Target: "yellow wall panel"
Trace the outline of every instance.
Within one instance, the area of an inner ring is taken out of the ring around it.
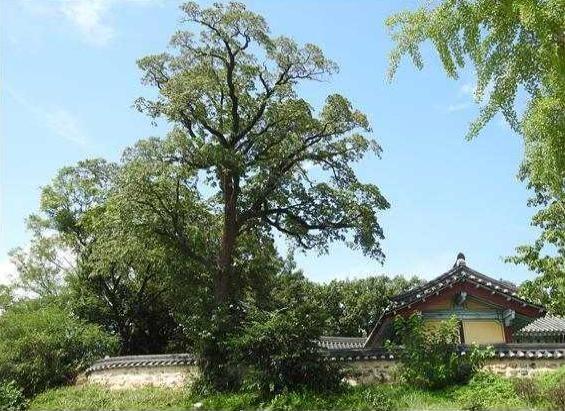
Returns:
[[[463,321],[464,339],[466,344],[476,343],[477,344],[486,344],[501,343],[505,342],[503,325],[499,321],[491,320],[470,320],[466,321]]]

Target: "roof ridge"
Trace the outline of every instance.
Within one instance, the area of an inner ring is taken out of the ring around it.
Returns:
[[[456,266],[451,268],[451,269],[419,286],[413,288],[402,293],[396,295],[390,298],[393,301],[397,300],[414,293],[420,290],[423,290],[429,287],[433,283],[437,283],[442,279],[448,277],[458,271],[465,266]]]

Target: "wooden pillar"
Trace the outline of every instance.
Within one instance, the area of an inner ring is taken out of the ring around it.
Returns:
[[[512,328],[509,326],[504,326],[504,330],[505,340],[506,343],[511,343],[513,339],[513,335]]]

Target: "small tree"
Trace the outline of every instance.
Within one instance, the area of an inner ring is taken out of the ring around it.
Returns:
[[[323,314],[319,312],[313,304],[302,304],[292,307],[287,307],[268,312],[255,310],[247,317],[242,333],[233,341],[240,363],[247,367],[244,381],[247,388],[257,390],[264,396],[268,397],[282,392],[304,388],[312,390],[335,390],[340,384],[342,374],[338,365],[320,353],[320,348],[317,342],[321,333],[324,322]]]
[[[459,345],[459,327],[457,318],[453,316],[448,320],[440,322],[438,327],[426,327],[421,313],[416,313],[407,318],[397,317],[394,322],[394,329],[398,343],[387,342],[387,348],[391,350],[400,363],[402,378],[413,384],[428,388],[437,389],[456,384],[467,382],[491,354],[491,349],[473,346],[464,352],[460,352]]]

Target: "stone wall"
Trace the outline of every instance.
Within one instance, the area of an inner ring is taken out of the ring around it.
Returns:
[[[349,384],[351,385],[389,382],[395,374],[396,366],[395,361],[383,360],[362,360],[360,361],[355,361],[348,363],[344,366],[346,373],[346,378]]]
[[[84,376],[81,380],[83,384],[92,384],[101,385],[112,389],[135,388],[145,386],[176,388],[181,388],[185,386],[196,378],[198,374],[197,366],[192,365],[186,365],[182,366],[154,366],[114,368],[102,369],[91,372]]]
[[[198,370],[194,356],[187,354],[166,354],[164,355],[152,355],[106,358],[97,362],[84,373],[77,383],[82,384],[98,384],[111,388],[127,388],[144,386],[183,387],[196,379]],[[509,377],[529,377],[539,373],[553,371],[565,365],[565,345],[526,346],[513,344],[495,347],[495,357],[488,362],[484,368],[496,374]],[[331,360],[341,362],[346,371],[347,379],[350,385],[387,382],[394,378],[397,367],[393,355],[382,350],[373,350],[354,349],[350,350],[331,350]]]
[[[107,357],[96,362],[79,377],[76,384],[95,384],[104,386],[112,389],[129,388],[148,386],[178,388],[183,387],[195,380],[198,374],[198,370],[194,356],[190,354],[164,354],[162,355],[145,355],[114,357]]]
[[[505,377],[516,377],[521,378],[534,376],[535,374],[557,370],[560,366],[565,366],[565,359],[493,359],[486,364],[484,369]],[[372,360],[350,361],[346,366],[348,382],[353,385],[360,384],[387,382],[393,378],[397,369],[395,361]]]
[[[148,386],[179,388],[187,385],[197,377],[198,371],[195,365],[162,366],[137,366],[101,369],[90,372],[81,379],[81,383],[102,385],[112,389],[129,388]],[[565,365],[565,359],[527,359],[496,359],[489,362],[484,368],[496,374],[508,377],[530,377],[538,373],[553,371],[560,367]],[[389,382],[395,374],[396,366],[395,361],[383,360],[363,360],[347,362],[343,365],[346,370],[347,380],[351,385]]]
[[[503,360],[491,360],[485,367],[485,369],[502,376],[509,377],[531,377],[538,373],[554,371],[560,367],[565,366],[565,359],[507,359]]]

